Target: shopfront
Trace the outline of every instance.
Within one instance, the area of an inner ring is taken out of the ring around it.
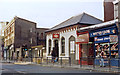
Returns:
[[[89,42],[90,38],[89,40],[89,34],[87,30],[86,32],[82,32],[78,33],[77,34],[76,44],[79,44],[79,58],[83,58],[81,59],[79,59],[79,64],[81,60],[82,62],[82,64],[85,65],[92,65],[93,64],[93,60],[90,60],[89,57],[93,57],[93,46],[92,42]]]
[[[32,46],[32,49],[29,49],[29,56],[32,56],[33,58],[38,57],[43,57],[43,49],[42,51],[43,45],[39,45],[37,46]]]
[[[94,52],[95,60],[95,64],[98,65],[100,64],[100,54],[102,50],[104,51],[105,61],[104,62],[106,66],[110,64],[112,65],[110,66],[118,66],[119,65],[119,61],[118,58],[120,57],[119,53],[118,44],[118,33],[117,26],[115,25],[110,25],[112,26],[101,28],[95,29],[90,31],[89,36],[90,34],[90,39],[94,39],[93,44],[94,42]],[[110,62],[108,61],[109,59],[110,57]]]

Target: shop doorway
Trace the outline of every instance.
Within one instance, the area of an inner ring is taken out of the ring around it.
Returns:
[[[69,55],[71,59],[71,64],[76,64],[75,59],[75,53],[76,49],[75,44],[75,37],[73,36],[72,35],[69,39]]]
[[[79,45],[79,57],[82,57],[82,60],[81,61],[83,65],[92,65],[93,63],[92,57],[94,56],[94,49],[92,48],[94,48],[93,44],[83,43]],[[79,59],[79,63],[80,65],[80,61]]]
[[[58,40],[54,40],[54,44],[55,52],[56,56],[59,57],[59,51]]]

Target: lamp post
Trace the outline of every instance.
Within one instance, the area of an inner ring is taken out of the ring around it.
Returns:
[[[32,45],[32,41],[33,43],[32,38],[32,34],[33,36],[32,32],[33,32],[32,28],[30,28],[31,39],[30,40],[30,44],[31,56],[31,63],[32,61],[32,46],[31,48]]]

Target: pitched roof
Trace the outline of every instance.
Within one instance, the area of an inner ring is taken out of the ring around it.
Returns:
[[[118,19],[114,20],[113,20],[102,23],[90,26],[77,29],[79,30],[77,31],[87,30],[92,29],[99,28],[107,26],[109,26],[116,23],[117,21],[118,23]]]
[[[48,31],[56,30],[57,29],[66,27],[77,24],[96,24],[104,22],[103,21],[94,17],[90,15],[87,15],[89,14],[82,12],[84,13],[74,16],[72,16],[72,17],[57,25],[53,27],[49,30]]]
[[[21,18],[17,16],[13,17],[16,19],[20,19],[26,21],[36,24],[37,23],[32,21],[22,18]]]

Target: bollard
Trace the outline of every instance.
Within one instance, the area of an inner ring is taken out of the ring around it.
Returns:
[[[48,65],[48,56],[46,61],[47,63]]]
[[[111,69],[111,65],[110,58],[108,58],[109,64],[109,72]]]
[[[10,56],[9,58],[9,64],[10,62]]]
[[[26,61],[26,56],[25,58],[25,63]]]
[[[80,67],[82,67],[82,58],[80,56]]]
[[[42,59],[44,58],[40,57],[41,59],[41,65],[42,63]]]
[[[71,57],[69,57],[69,66],[71,66]]]
[[[95,64],[94,57],[93,58],[93,70],[95,68]]]
[[[61,68],[62,66],[62,56],[61,58]]]
[[[118,59],[118,73],[120,71],[119,66],[120,68],[120,56]]]
[[[52,63],[53,63],[54,66],[55,57],[52,58],[54,59]]]

